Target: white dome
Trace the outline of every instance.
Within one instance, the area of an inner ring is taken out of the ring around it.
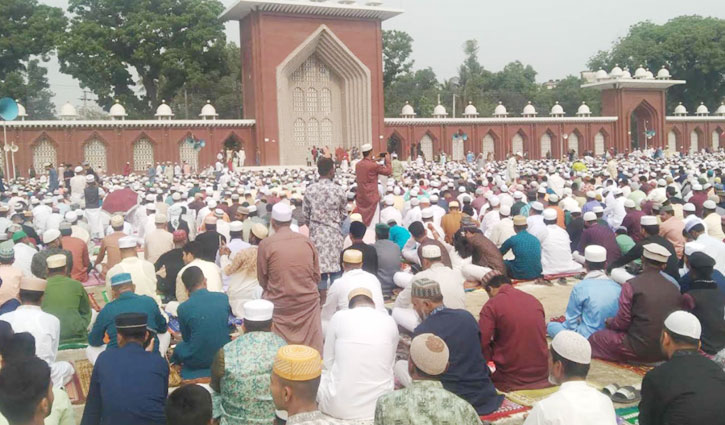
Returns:
[[[109,115],[113,118],[120,117],[122,118],[127,116],[127,114],[123,105],[121,105],[118,99],[116,99],[115,104],[111,106],[109,113]]]
[[[407,100],[401,111],[401,116],[415,116],[416,114],[414,108],[410,105],[408,101]]]
[[[702,103],[697,107],[696,112],[697,115],[707,115],[709,114],[709,110],[705,104],[704,106],[704,102],[700,102]]]
[[[60,114],[59,115],[61,119],[73,119],[77,117],[78,116],[77,112],[75,108],[70,102],[66,102],[61,108],[60,110]]]
[[[580,116],[589,115],[591,114],[591,110],[585,102],[582,102],[577,111],[577,115]]]
[[[721,116],[725,116],[725,102],[723,102],[723,104],[722,102],[716,111],[715,110],[715,115]]]
[[[535,107],[531,104],[530,100],[527,105],[523,108],[522,115],[525,116],[530,116],[537,115],[537,113]]]
[[[464,111],[464,116],[468,116],[473,117],[480,115],[479,114],[476,107],[469,100],[469,104],[466,107]]]
[[[207,103],[202,107],[201,112],[199,116],[203,118],[210,118],[214,119],[219,116],[218,115],[213,105],[211,105],[210,100],[207,100]]]
[[[448,115],[445,107],[439,103],[438,104],[434,109],[433,114],[434,117],[444,117]]]
[[[499,101],[497,106],[495,108],[493,115],[496,116],[507,116],[508,114],[506,107]]]
[[[646,77],[646,73],[647,71],[642,67],[644,66],[640,65],[639,68],[636,69],[634,74],[634,78],[639,79],[647,78]]]
[[[609,75],[604,69],[600,68],[595,74],[595,78],[598,80],[604,80],[609,78]]]
[[[165,100],[162,100],[162,104],[158,106],[155,116],[159,118],[160,119],[166,117],[170,118],[174,116],[174,115],[170,107],[166,104]]]
[[[671,77],[671,75],[668,69],[663,65],[661,69],[658,72],[656,77],[658,78],[656,79],[670,79]]]
[[[623,72],[622,68],[620,68],[618,64],[615,64],[615,66],[610,72],[609,76],[612,78],[621,78],[623,74]]]
[[[20,104],[19,100],[16,99],[16,102],[18,110],[18,117],[20,117],[22,121],[22,119],[28,116],[25,107],[21,104]]]
[[[558,101],[556,101],[555,105],[551,108],[550,115],[553,116],[563,116],[565,113],[562,106],[560,105]]]
[[[625,67],[623,70],[622,76],[619,78],[624,79],[631,79],[632,77],[628,67]]]
[[[687,110],[685,106],[684,106],[681,101],[675,108],[674,110],[674,114],[679,116],[682,115],[687,115]]]
[[[645,79],[654,79],[654,75],[647,67],[645,74]]]

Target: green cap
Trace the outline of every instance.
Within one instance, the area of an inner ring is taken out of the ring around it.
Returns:
[[[20,230],[22,231],[18,231],[13,234],[13,242],[16,242],[28,236],[27,235],[24,231]]]

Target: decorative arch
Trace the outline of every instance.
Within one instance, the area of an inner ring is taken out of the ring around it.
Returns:
[[[482,140],[482,152],[487,159],[489,154],[491,154],[492,158],[495,157],[495,146],[497,145],[499,138],[493,130],[489,130],[484,136]]]
[[[673,153],[677,151],[678,141],[680,137],[679,131],[675,126],[667,133],[667,150]]]
[[[553,132],[548,128],[540,137],[540,149],[539,153],[541,158],[546,158],[548,154],[553,156],[552,145],[552,141],[554,138]]]
[[[636,146],[632,145],[631,148],[640,147],[638,148],[651,147],[652,143],[646,138],[646,132],[655,129],[658,117],[658,110],[650,102],[643,98],[632,111],[628,122],[631,127],[634,122],[634,127],[630,129],[630,140],[627,144],[627,147],[636,142]]]
[[[83,144],[84,161],[88,162],[92,168],[107,170],[107,141],[95,131]]]
[[[514,154],[517,152],[524,152],[526,144],[527,139],[526,135],[522,129],[519,129],[513,136],[511,140],[512,152],[510,152]]]
[[[402,136],[397,130],[393,130],[389,137],[388,137],[386,149],[388,153],[398,153],[399,158],[403,159],[403,148],[405,140]]]
[[[192,143],[188,143],[187,139],[192,136],[192,132],[188,132],[185,136],[178,141],[179,157],[179,164],[188,163],[193,173],[195,173],[198,169],[198,163],[199,153],[194,147]]]
[[[715,151],[719,150],[720,148],[720,142],[721,134],[723,133],[721,128],[719,127],[718,127],[711,131],[711,148]]]
[[[594,137],[594,155],[602,155],[605,153],[607,145],[608,134],[604,128],[600,128]]]
[[[690,134],[690,143],[688,151],[690,155],[691,154],[697,153],[700,148],[700,141],[705,140],[703,131],[699,127],[695,127]]]
[[[426,132],[421,138],[419,142],[419,150],[423,155],[426,161],[433,161],[433,154],[434,138],[430,132],[426,130]]]
[[[567,141],[567,151],[573,150],[578,157],[580,150],[580,140],[582,140],[582,133],[575,127],[568,136]]]
[[[154,157],[154,144],[150,138],[146,138],[141,135],[134,141],[132,146],[133,158],[133,166],[135,171],[142,171],[146,169],[148,163],[154,165],[155,162]]]
[[[33,166],[37,174],[41,174],[44,173],[44,164],[48,162],[53,164],[57,164],[57,143],[44,132],[31,143],[33,155]]]

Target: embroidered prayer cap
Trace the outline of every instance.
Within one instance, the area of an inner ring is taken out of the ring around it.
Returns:
[[[366,144],[363,144],[360,149],[362,150],[360,151],[364,153],[370,151],[373,149],[373,148],[372,144],[368,144],[370,143]]]
[[[506,217],[510,216],[511,212],[511,206],[507,204],[501,205],[499,212],[500,215]]]
[[[543,218],[546,220],[556,220],[558,215],[556,210],[549,208],[544,210],[543,214]]]
[[[449,349],[444,341],[439,337],[431,333],[424,333],[413,338],[410,347],[410,357],[415,366],[426,374],[433,376],[440,375],[446,371],[449,359]]]
[[[591,364],[591,345],[585,337],[576,332],[569,330],[563,330],[555,336],[551,344],[551,348],[562,357],[570,361],[580,364]]]
[[[661,263],[666,263],[671,254],[666,248],[659,244],[655,243],[650,243],[643,246],[644,250],[643,254],[645,258]]]
[[[683,211],[690,212],[696,212],[696,208],[694,204],[688,202],[683,205]]]
[[[60,268],[66,266],[67,260],[65,255],[63,254],[55,254],[57,255],[52,255],[47,258],[47,265],[49,269],[53,269]]]
[[[120,227],[123,225],[124,221],[124,220],[123,216],[117,214],[117,215],[112,216],[110,223],[112,227]]]
[[[115,325],[116,329],[127,329],[142,328],[146,328],[148,323],[148,317],[146,313],[129,312],[131,313],[122,313],[117,315],[114,320]]]
[[[513,224],[516,226],[526,226],[527,224],[527,220],[525,216],[521,215],[516,215],[518,216],[514,216],[513,220]]]
[[[658,225],[657,217],[650,215],[645,215],[640,218],[640,225],[643,226],[651,226]]]
[[[240,221],[232,221],[229,226],[229,230],[232,232],[239,232],[243,230],[243,223]]]
[[[372,302],[373,298],[372,292],[369,289],[361,287],[353,289],[349,292],[348,297],[348,301],[352,300],[354,297],[359,296],[365,296],[371,300]]]
[[[4,245],[0,245],[0,259],[12,259],[14,256],[14,248],[11,244],[11,246]]]
[[[164,214],[159,213],[155,215],[154,220],[155,224],[165,224],[167,221],[167,216]]]
[[[684,251],[686,256],[690,256],[697,252],[704,252],[706,248],[703,244],[696,242],[692,241],[694,242],[688,242],[685,244]]]
[[[54,241],[60,237],[61,235],[60,231],[57,229],[47,229],[43,234],[43,235],[42,239],[44,244],[48,244]]]
[[[204,224],[213,225],[215,225],[217,221],[217,219],[214,215],[210,215],[204,218]]]
[[[214,216],[218,219],[222,219],[224,215],[224,211],[222,209],[218,208],[214,210]]]
[[[313,348],[308,346],[292,344],[281,347],[277,352],[273,365],[273,371],[281,378],[292,381],[306,381],[314,379],[321,375],[322,367],[322,361],[319,352]]]
[[[112,276],[110,280],[111,287],[124,284],[133,283],[131,274],[129,273],[121,272],[123,273],[118,273]]]
[[[278,222],[287,222],[291,221],[292,217],[292,211],[290,207],[287,203],[283,202],[278,202],[273,206],[272,213],[272,219]]]
[[[679,310],[671,313],[664,321],[664,327],[670,332],[682,336],[691,338],[697,340],[699,340],[701,336],[701,324],[695,315],[685,311]]]
[[[689,256],[689,264],[692,269],[701,270],[707,273],[712,271],[715,264],[715,260],[710,256],[704,252],[695,252]]]
[[[442,254],[439,246],[434,244],[430,244],[422,247],[421,252],[423,258],[428,259],[433,259],[440,258]]]
[[[603,246],[595,245],[590,245],[585,248],[585,258],[587,262],[594,263],[601,263],[606,261],[607,254],[606,250]]]
[[[596,215],[593,211],[589,211],[585,213],[584,212],[583,219],[586,222],[592,221],[596,221],[597,220],[597,216]]]
[[[251,233],[259,239],[261,240],[267,237],[268,233],[268,231],[267,227],[260,223],[254,223],[250,229]]]
[[[118,240],[119,248],[121,249],[136,248],[137,244],[137,239],[134,237],[130,236],[127,236],[123,237]]]
[[[91,174],[87,175],[86,175],[85,179],[87,183],[93,183],[95,181],[95,177]]]
[[[246,302],[243,306],[244,310],[244,320],[248,321],[263,322],[271,320],[273,316],[274,304],[268,300],[259,299]]]
[[[361,264],[363,261],[363,255],[361,251],[354,249],[349,249],[343,252],[343,262],[351,264]]]
[[[47,284],[46,280],[38,278],[34,276],[26,277],[25,276],[21,278],[20,285],[20,289],[23,290],[43,292],[45,291]]]
[[[427,278],[421,278],[413,281],[412,284],[412,297],[416,298],[420,298],[429,299],[442,297],[442,294],[439,283],[431,279]]]

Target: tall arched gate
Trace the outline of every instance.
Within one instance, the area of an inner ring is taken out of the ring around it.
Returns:
[[[523,147],[524,143],[523,138],[519,133],[516,133],[512,138],[512,153],[522,152],[522,154],[524,149]]]
[[[693,130],[690,134],[690,140],[689,153],[692,154],[697,153],[699,144],[699,135],[697,131]]]
[[[568,136],[567,143],[567,147],[569,151],[573,150],[577,156],[579,153],[579,138],[577,134],[573,132]]]
[[[484,157],[487,157],[489,153],[493,155],[495,155],[495,141],[491,134],[487,134],[483,137],[482,146],[482,151],[484,155]]]
[[[180,164],[182,164],[186,161],[190,165],[192,172],[196,172],[198,169],[198,164],[199,152],[195,149],[193,145],[183,140],[179,144],[179,150]]]
[[[107,166],[106,145],[101,141],[97,139],[94,139],[87,142],[83,147],[84,153],[84,160],[90,164],[92,168],[97,170],[100,169],[107,170]]]
[[[720,135],[718,131],[714,130],[711,137],[712,139],[712,149],[717,151],[720,147]]]
[[[603,155],[605,151],[605,138],[604,134],[600,131],[595,135],[594,140],[594,154],[597,155]]]
[[[548,132],[543,134],[542,135],[540,139],[540,154],[541,158],[546,158],[547,154],[551,154],[551,137],[549,133]]]
[[[429,135],[425,134],[420,141],[420,148],[424,156],[425,160],[429,161],[433,160],[433,141]]]
[[[155,165],[154,156],[154,152],[152,143],[147,139],[142,138],[136,141],[133,145],[133,163],[135,171],[142,171],[146,170],[148,163]]]
[[[667,147],[670,152],[677,152],[677,134],[673,131],[672,130],[668,132],[668,143]]]

